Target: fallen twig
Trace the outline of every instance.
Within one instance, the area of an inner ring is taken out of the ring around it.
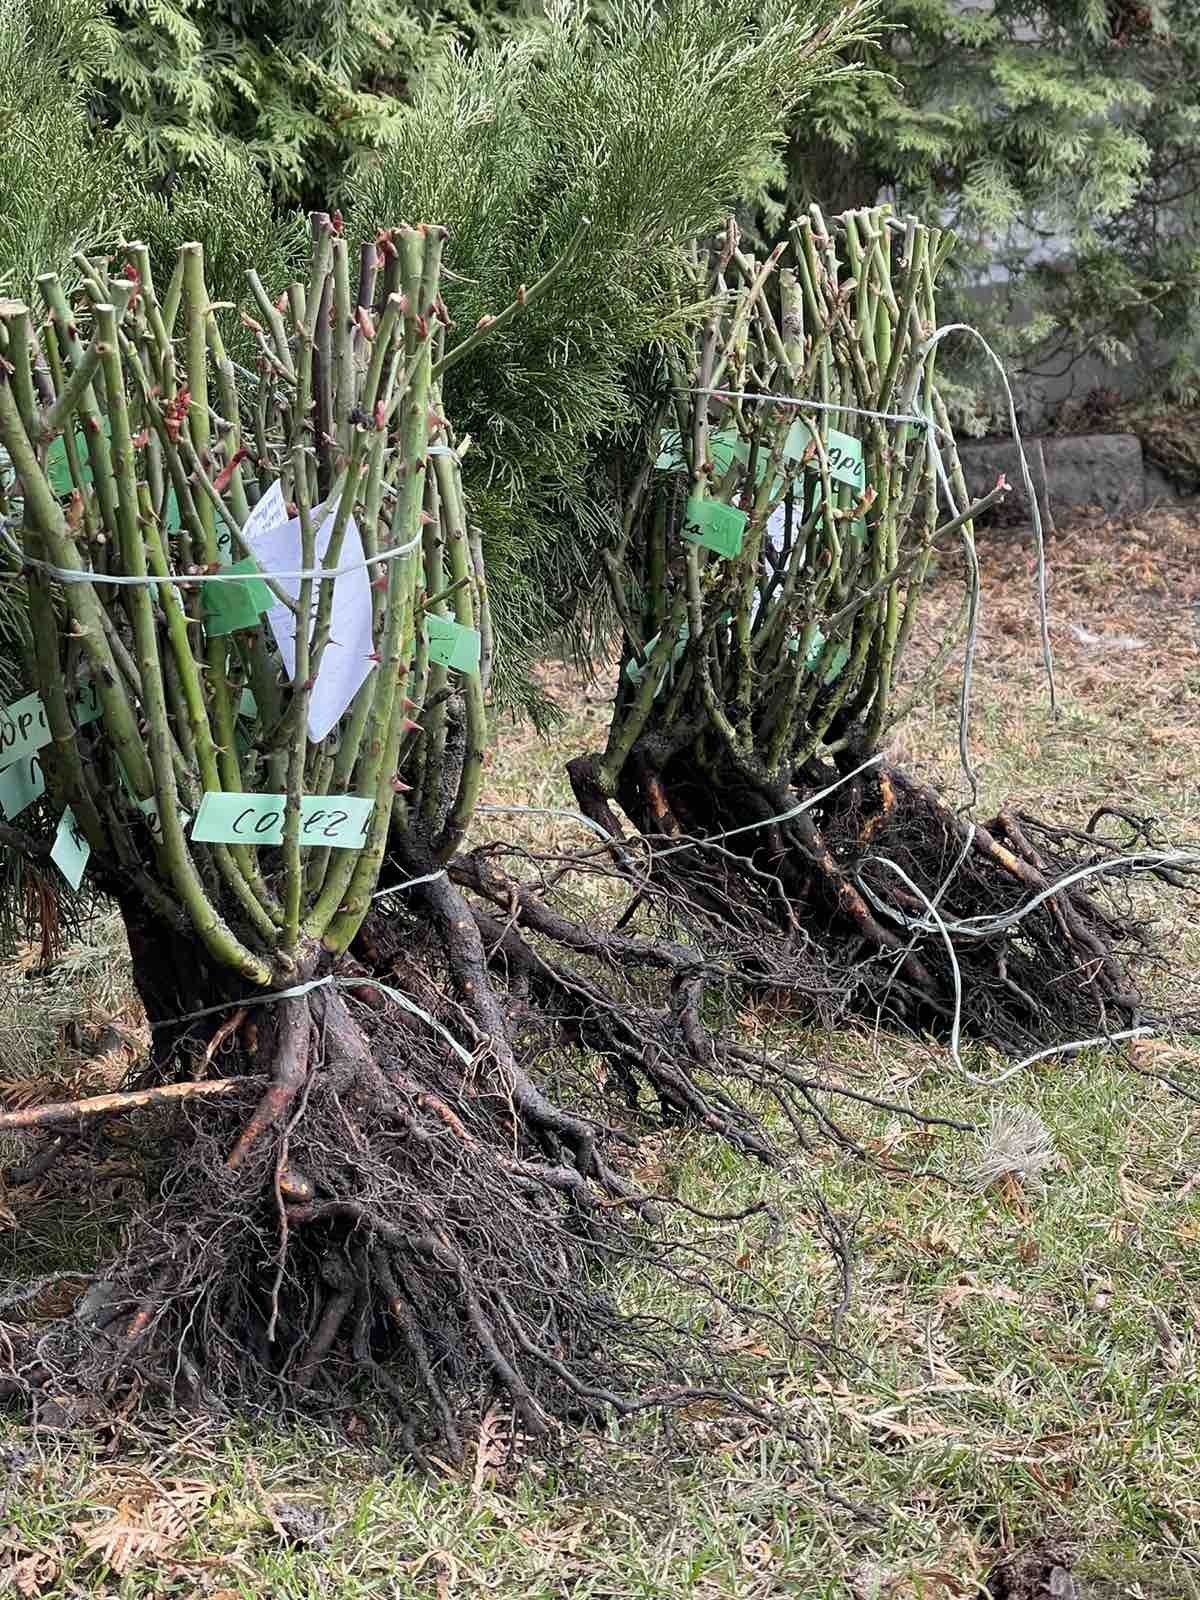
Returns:
[[[0,1131],[27,1131],[157,1106],[176,1104],[185,1100],[222,1097],[262,1080],[249,1076],[236,1078],[158,1086],[142,1090],[111,1093],[77,1101],[56,1102],[0,1113]]]

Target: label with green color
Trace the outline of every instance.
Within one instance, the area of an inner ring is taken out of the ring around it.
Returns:
[[[844,641],[835,648],[828,667],[822,681],[826,687],[832,685],[841,674],[850,658],[851,651],[849,645]],[[826,637],[818,624],[814,630],[813,636],[806,658],[806,666],[811,669],[817,668],[826,644]],[[790,648],[794,650],[798,649],[800,639],[796,638],[791,643]]]
[[[749,518],[744,511],[709,498],[694,495],[687,501],[684,524],[680,534],[684,539],[701,545],[726,558],[734,558],[741,553],[745,531]]]
[[[751,446],[734,430],[723,430],[708,437],[708,447],[718,477],[724,477],[734,460],[747,464]],[[662,447],[656,462],[657,468],[678,469],[684,465],[681,439],[677,430],[662,434]],[[770,451],[760,450],[756,463],[756,481],[762,482],[770,457]],[[773,483],[771,494],[773,499],[783,492],[783,480],[778,478]]]
[[[708,449],[718,475],[723,476],[735,460],[745,462],[748,458],[749,448],[736,432],[727,429],[708,435]],[[680,435],[676,432],[664,436],[664,448],[656,464],[660,467],[665,466],[679,468],[685,463]],[[763,467],[760,462],[759,473],[761,478]]]
[[[676,429],[662,433],[660,440],[660,451],[655,463],[656,468],[665,470],[678,469],[684,465],[681,435]]]
[[[146,817],[149,830],[156,841],[161,842],[162,834],[159,805],[156,797],[152,796],[144,800],[137,802],[138,810]],[[178,814],[181,826],[185,828],[191,816],[184,808],[178,807]]]
[[[718,473],[724,476],[734,460],[747,461],[749,454],[749,447],[734,430],[722,430],[708,435],[708,449]],[[663,469],[679,469],[685,462],[681,437],[677,430],[662,434],[660,453],[656,460],[656,467]],[[761,478],[764,464],[760,462],[759,473]]]
[[[69,496],[74,489],[64,437],[60,436],[51,443],[46,455],[46,471],[49,484],[54,493],[61,497]],[[84,431],[77,429],[75,434],[81,481],[85,486],[93,482],[93,474]],[[166,496],[163,526],[167,532],[179,531],[181,521],[175,488],[171,485]],[[105,415],[101,420],[104,437],[111,439],[111,422]]]
[[[430,660],[447,668],[466,673],[478,672],[481,658],[481,636],[478,631],[450,619],[431,614],[425,618],[425,634]]]
[[[261,615],[276,604],[275,598],[261,577],[256,576],[260,570],[254,557],[247,557],[225,568],[230,574],[248,574],[244,582],[207,583],[201,587],[205,630],[209,637],[217,637],[256,627]]]
[[[865,484],[865,469],[862,444],[857,437],[830,427],[824,435],[831,479],[861,491]],[[791,428],[784,447],[784,458],[802,460],[814,437],[814,428],[805,420],[799,417]],[[806,464],[815,471],[817,467],[815,456],[810,456]]]
[[[672,673],[674,667],[685,652],[690,633],[689,624],[685,621],[680,624],[677,634],[677,642],[669,660],[662,669],[659,682],[655,689],[655,696],[661,691],[664,682]],[[635,658],[630,658],[625,667],[625,675],[627,680],[636,687],[640,685],[647,669]],[[642,648],[648,663],[661,638],[661,633],[656,633]]]
[[[861,440],[853,436],[831,428],[827,434],[826,445],[831,477],[835,480],[861,491],[865,485],[865,467]]]
[[[204,796],[191,831],[193,841],[261,845],[278,845],[283,842],[285,795],[209,791]],[[375,805],[374,799],[344,795],[309,795],[302,797],[300,811],[300,846],[362,849]]]
[[[833,684],[843,671],[850,659],[851,651],[849,644],[843,642],[836,647],[823,681],[824,685],[828,687]]]
[[[39,758],[34,754],[23,758],[0,772],[0,813],[12,821],[45,792],[45,782]]]
[[[79,828],[72,811],[68,806],[61,818],[51,853],[51,858],[73,890],[79,888],[92,848]]]
[[[35,691],[0,712],[0,771],[34,753],[51,742],[52,737],[44,705]],[[75,719],[80,728],[100,717],[102,711],[94,684],[88,683],[78,691],[75,701]]]
[[[50,444],[46,458],[46,473],[50,486],[56,495],[65,496],[70,495],[74,487],[71,475],[65,438],[60,436]],[[94,479],[84,431],[78,428],[74,431],[81,479],[84,484],[90,484]],[[111,425],[108,416],[101,418],[102,431],[106,438],[111,438]]]
[[[123,764],[118,760],[118,768],[124,787],[140,812],[146,817],[149,830],[157,843],[162,841],[162,832],[158,799],[154,796],[139,800]],[[180,805],[178,812],[180,823],[185,829],[191,815]]]

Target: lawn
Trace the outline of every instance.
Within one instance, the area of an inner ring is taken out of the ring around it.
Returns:
[[[631,1422],[542,1458],[510,1458],[506,1417],[488,1414],[463,1473],[429,1481],[396,1464],[385,1418],[352,1411],[321,1427],[261,1419],[101,1414],[60,1430],[0,1419],[0,1588],[27,1595],[398,1596],[594,1597],[823,1596],[845,1600],[948,1596],[1173,1597],[1200,1596],[1200,1059],[1188,1038],[1137,1040],[1124,1055],[1095,1052],[1043,1062],[993,1088],[961,1078],[941,1045],[860,1028],[823,1037],[767,1006],[738,1016],[745,1033],[815,1064],[832,1080],[974,1126],[971,1132],[926,1126],[844,1100],[837,1113],[861,1154],[825,1142],[769,1172],[699,1134],[648,1135],[638,1157],[677,1195],[711,1211],[765,1202],[768,1210],[724,1233],[753,1300],[778,1299],[814,1336],[797,1349],[718,1317],[709,1337],[747,1340],[805,1444],[704,1414]],[[1051,717],[1040,663],[1029,544],[1010,533],[988,538],[972,741],[981,779],[980,815],[1004,799],[1064,821],[1083,821],[1104,800],[1157,817],[1162,839],[1195,838],[1200,810],[1200,520],[1150,511],[1133,524],[1081,522],[1054,540],[1050,591],[1061,708]],[[47,979],[9,971],[0,1022],[0,1100],[8,1105],[119,1076],[138,1033],[116,923],[101,920]],[[553,663],[543,683],[563,714],[547,745],[526,729],[506,729],[487,772],[487,804],[570,807],[561,761],[603,738],[607,684]],[[0,1299],[10,1279],[85,1263],[124,1192],[116,1170],[102,1195],[0,1189]],[[962,797],[957,761],[957,676],[952,670],[894,737],[892,755]],[[1200,958],[1194,905],[1145,893],[1176,972],[1158,980],[1184,999]],[[577,841],[572,820],[483,815],[476,834]],[[114,1018],[125,1044],[98,1061],[78,1048],[83,1034]],[[841,1276],[827,1241],[830,1217],[849,1246],[852,1295],[839,1319]],[[664,1304],[671,1293],[661,1282],[629,1278],[625,1303]],[[1003,1064],[979,1047],[964,1050],[965,1066],[986,1080]],[[950,578],[934,590],[933,609],[955,603]]]

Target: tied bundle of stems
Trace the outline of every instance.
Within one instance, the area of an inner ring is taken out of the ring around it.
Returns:
[[[650,730],[674,728],[681,739],[699,722],[714,760],[732,763],[754,781],[778,786],[815,756],[835,755],[850,746],[873,748],[903,711],[892,690],[931,564],[953,536],[974,564],[972,518],[1000,497],[1000,488],[972,505],[961,474],[944,406],[934,385],[935,286],[953,236],[892,218],[886,207],[846,214],[830,228],[815,205],[773,253],[757,256],[743,248],[735,226],[694,260],[694,287],[713,307],[696,338],[694,367],[668,352],[668,389],[652,412],[645,460],[625,496],[623,534],[605,562],[626,641],[619,703],[598,773],[602,789],[615,795],[622,767]],[[734,508],[734,547],[719,553],[686,536],[690,522],[712,518],[704,503]],[[969,600],[928,669],[936,674],[963,633]],[[939,511],[939,475],[953,504]]]
[[[137,890],[155,917],[200,938],[210,959],[258,986],[282,986],[321,953],[334,958],[347,949],[365,917],[394,830],[438,862],[454,854],[478,795],[485,735],[486,650],[477,670],[453,673],[429,651],[429,618],[488,638],[487,603],[478,546],[468,527],[456,446],[439,397],[449,320],[439,286],[445,230],[421,225],[384,232],[354,254],[329,216],[315,215],[308,275],[273,300],[253,272],[248,276],[258,315],[243,314],[259,351],[256,374],[233,367],[206,284],[201,246],[185,244],[161,296],[144,245],[128,244],[110,263],[78,259],[83,288],[72,306],[56,276],[40,277],[41,319],[17,302],[0,305],[0,436],[12,467],[5,500],[21,536],[33,637],[27,677],[43,700],[53,740],[42,757],[52,808],[71,808],[101,878]],[[187,825],[209,793],[284,795],[282,848],[192,840]],[[308,575],[289,586],[256,571],[243,531],[256,504],[272,493],[298,526],[293,568]],[[372,804],[360,849],[302,848],[302,801],[312,795],[355,798]],[[333,629],[336,580],[313,575],[345,564],[350,531],[357,530],[370,582],[370,637],[339,640]],[[327,734],[310,738],[310,707],[327,657],[357,648],[373,667]],[[311,626],[294,625],[294,670],[284,671],[262,610],[281,606]],[[167,581],[210,576],[240,559],[258,603],[222,584]],[[84,730],[73,719],[78,692],[91,685],[100,717]],[[51,460],[56,449],[69,474],[69,493],[57,494]]]
[[[659,879],[690,895],[701,942],[730,936],[753,945],[764,985],[796,982],[795,959],[814,964],[828,991],[921,1026],[971,1027],[1013,1053],[1105,1031],[1113,1014],[1132,1017],[1141,1003],[1117,947],[1131,936],[1128,921],[1079,886],[1053,889],[1076,861],[1061,831],[1009,812],[973,824],[880,754],[886,734],[937,678],[967,635],[959,729],[962,763],[979,586],[973,520],[1006,493],[1006,483],[971,501],[935,378],[937,282],[952,236],[875,207],[827,221],[814,205],[770,254],[745,249],[735,225],[694,253],[686,294],[709,305],[689,351],[668,350],[651,373],[638,448],[616,462],[622,519],[604,565],[624,644],[605,748],[568,765],[579,806],[609,834],[622,834],[614,800],[653,847]],[[958,547],[965,574],[963,601],[902,695],[900,673],[934,563]],[[1001,908],[1008,919],[994,942],[974,937],[976,922]]]

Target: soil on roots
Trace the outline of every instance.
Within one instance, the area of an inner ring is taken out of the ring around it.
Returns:
[[[835,989],[851,1011],[943,1033],[955,1026],[1013,1056],[1165,1020],[1147,1005],[1135,975],[1165,965],[1135,907],[1120,854],[1140,849],[1144,870],[1178,886],[1195,888],[1197,874],[1150,864],[1149,834],[1142,820],[1104,809],[1082,829],[1063,829],[1009,809],[982,825],[963,820],[936,792],[881,760],[861,767],[862,755],[842,771],[813,765],[791,788],[769,791],[726,769],[713,775],[678,757],[658,768],[642,755],[628,763],[617,799],[648,848],[626,852],[627,870],[643,884],[653,877],[667,893],[691,906],[697,943],[735,936],[756,946],[755,966],[764,991],[781,979],[794,989],[797,962],[807,960],[812,989]],[[618,837],[621,823],[598,789],[595,759],[580,758],[568,767],[574,792],[584,814]],[[1120,844],[1096,825],[1106,817],[1128,825]],[[1077,881],[1064,882],[1081,868],[1100,869]]]
[[[399,1416],[406,1450],[417,1461],[460,1460],[480,1415],[499,1397],[524,1440],[550,1438],[566,1423],[709,1399],[756,1410],[738,1388],[738,1359],[721,1353],[722,1318],[741,1333],[756,1314],[727,1298],[720,1229],[745,1218],[709,1218],[706,1233],[660,1225],[634,1181],[618,1170],[634,1141],[550,1101],[515,1060],[476,921],[444,877],[422,891],[422,915],[387,919],[387,933],[407,943],[403,972],[391,995],[371,983],[360,960],[346,961],[306,993],[249,1006],[199,956],[127,908],[131,941],[157,1046],[126,1108],[159,1120],[143,1145],[148,1197],[71,1316],[48,1325],[22,1321],[27,1291],[0,1298],[4,1388],[62,1408],[65,1394],[92,1401],[139,1394],[185,1407],[256,1405],[311,1408],[383,1396]],[[624,1263],[673,1275],[680,1290],[678,1323],[650,1314],[622,1314],[613,1292]],[[103,1119],[88,1108],[51,1124],[53,1137],[80,1134]],[[703,1301],[704,1339],[683,1331]],[[770,1309],[779,1334],[801,1336]]]

